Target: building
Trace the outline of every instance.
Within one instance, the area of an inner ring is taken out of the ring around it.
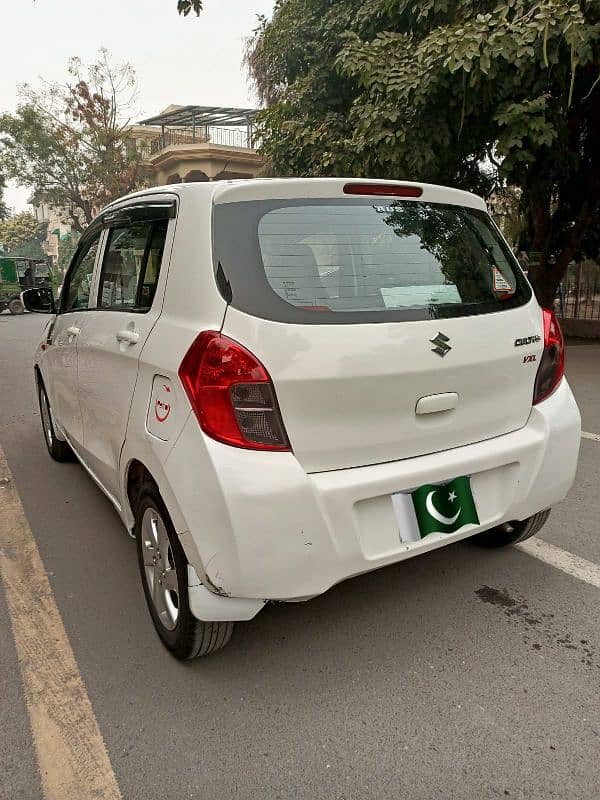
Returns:
[[[255,124],[256,110],[220,107],[190,106],[170,106],[162,113],[144,120],[137,125],[131,127],[130,134],[137,148],[145,154],[151,182],[155,185],[185,182],[193,182],[256,177],[265,163],[255,148]]]
[[[46,254],[52,258],[52,263],[56,264],[59,253],[59,240],[70,237],[71,231],[71,224],[67,221],[68,215],[64,209],[57,208],[49,203],[41,191],[36,191],[28,200],[32,207],[33,214],[39,223],[47,225],[47,232],[45,240],[41,243],[42,249]]]

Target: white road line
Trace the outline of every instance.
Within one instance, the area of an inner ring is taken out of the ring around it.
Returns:
[[[4,454],[0,447],[0,579],[5,591],[39,766],[45,800],[123,800],[121,795],[100,730],[74,656],[35,541],[25,516],[15,484]]]
[[[516,545],[516,548],[539,560],[556,568],[580,580],[600,589],[600,566],[573,554],[545,541],[535,537]]]
[[[582,431],[581,433],[581,437],[587,439],[600,442],[600,434],[598,434],[587,432]]]

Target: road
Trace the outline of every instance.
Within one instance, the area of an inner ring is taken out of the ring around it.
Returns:
[[[12,472],[121,793],[124,800],[308,798],[312,800],[428,800],[510,798],[596,799],[600,793],[600,660],[599,589],[514,548],[490,552],[464,542],[341,584],[324,596],[304,604],[270,606],[252,622],[237,626],[231,645],[208,659],[185,664],[176,662],[160,645],[147,614],[137,573],[134,543],[125,533],[114,510],[78,464],[52,464],[44,450],[32,380],[31,356],[45,318],[0,316],[0,442]],[[0,590],[0,799],[37,800],[44,796],[5,596]],[[600,441],[582,439],[578,479],[568,498],[556,509],[540,538],[598,565],[600,561]],[[584,430],[600,434],[600,345],[582,344],[568,347],[568,373],[582,409]],[[30,658],[33,671],[45,656],[40,651]],[[81,800],[96,795],[82,785]]]

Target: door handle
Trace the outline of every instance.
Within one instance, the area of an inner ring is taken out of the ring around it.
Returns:
[[[121,330],[116,333],[116,338],[119,342],[131,344],[136,344],[139,340],[139,333],[135,331],[129,330]]]
[[[75,326],[71,326],[66,329],[66,331],[67,335],[71,338],[77,336],[80,332],[80,328]]]
[[[458,393],[450,392],[421,397],[418,401],[415,408],[415,413],[418,415],[430,414],[453,410],[457,407],[459,398]]]

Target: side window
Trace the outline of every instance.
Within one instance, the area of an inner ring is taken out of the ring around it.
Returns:
[[[140,282],[137,303],[140,310],[149,310],[152,304],[160,271],[167,231],[168,220],[162,220],[154,223],[152,229],[148,247],[145,268]]]
[[[98,301],[98,308],[121,310],[147,311],[151,306],[157,284],[166,235],[168,220],[135,222],[111,229],[105,251],[100,278]]]
[[[61,306],[61,313],[72,311],[88,307],[90,291],[95,262],[100,240],[100,233],[79,255],[67,277],[66,284],[63,291]]]

